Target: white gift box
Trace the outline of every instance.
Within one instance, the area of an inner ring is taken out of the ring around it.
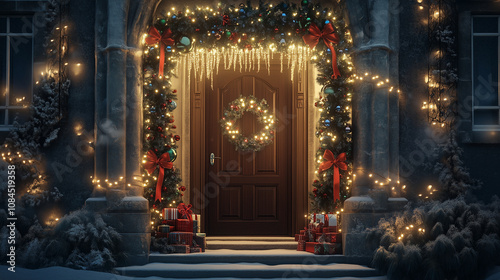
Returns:
[[[201,214],[192,214],[192,219],[193,221],[197,221],[198,229],[197,227],[197,232],[199,233],[201,232],[200,228],[201,230]]]
[[[325,224],[325,215],[328,215],[329,222],[328,226],[337,226],[337,215],[335,214],[316,214],[316,221],[314,221],[314,214],[311,214],[310,219],[310,223],[314,223],[314,222],[318,223],[322,223]]]

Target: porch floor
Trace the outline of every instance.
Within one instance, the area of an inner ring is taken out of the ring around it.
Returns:
[[[212,250],[224,249],[241,250],[258,250],[281,249],[286,249],[295,250],[297,247],[297,243],[293,237],[286,237],[264,236],[211,236],[207,238],[208,248]]]

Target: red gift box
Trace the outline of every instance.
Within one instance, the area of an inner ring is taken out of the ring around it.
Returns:
[[[193,239],[193,233],[191,232],[171,232],[169,236],[169,242],[172,244],[178,244],[187,245],[191,246]]]
[[[308,241],[308,236],[306,235],[299,235],[299,237],[298,241]]]
[[[300,233],[298,233],[302,235],[306,234],[307,230],[300,230]]]
[[[174,220],[164,220],[163,219],[162,224],[171,226],[172,227],[176,225],[176,221]],[[172,228],[169,230],[173,231]]]
[[[299,241],[299,238],[300,234],[295,234],[295,241]]]
[[[309,252],[316,254],[323,254],[324,252],[324,248],[322,243],[314,242],[306,242],[306,251]]]
[[[191,252],[190,247],[189,245],[172,245],[173,253],[189,253]]]
[[[323,253],[328,255],[332,255],[335,254],[336,250],[336,244],[332,243],[323,243]]]
[[[178,219],[178,209],[176,208],[163,208],[162,213],[163,219],[168,220],[174,220]]]
[[[193,233],[193,222],[187,219],[180,219],[176,220],[176,230],[182,232],[188,232]]]
[[[305,251],[306,242],[304,241],[298,241],[297,251]]]

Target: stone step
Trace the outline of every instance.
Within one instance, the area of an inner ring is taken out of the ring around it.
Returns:
[[[231,264],[225,263],[196,264],[174,263],[151,263],[143,266],[133,266],[116,268],[115,271],[119,274],[124,276],[139,277],[160,277],[181,279],[184,278],[221,278],[225,277],[238,278],[287,278],[294,277],[306,279],[315,278],[352,277],[370,277],[379,275],[376,270],[368,267],[354,264],[311,264],[303,265],[291,264],[269,265],[258,263],[235,263]]]
[[[207,236],[207,242],[214,241],[262,241],[277,242],[279,241],[284,242],[288,242],[295,241],[294,237],[284,236]]]
[[[285,249],[296,250],[297,246],[297,242],[293,241],[207,241],[207,247],[210,249],[221,249],[244,250],[259,250],[280,249]]]
[[[151,253],[149,259],[149,263],[182,263],[186,264],[209,263],[259,263],[268,265],[289,264],[307,264],[311,263],[318,264],[345,263],[368,265],[371,258],[339,255],[316,255],[302,251],[280,249],[270,250],[229,250],[225,249],[217,250],[210,249],[203,253],[181,254],[167,254]]]

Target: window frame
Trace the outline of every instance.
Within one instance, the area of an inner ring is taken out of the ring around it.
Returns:
[[[471,113],[472,131],[485,131],[487,132],[500,131],[500,87],[498,88],[497,97],[497,106],[483,106],[475,105],[475,85],[474,60],[474,39],[477,37],[497,37],[497,70],[498,68],[497,80],[500,84],[500,15],[477,14],[471,16],[470,35],[471,33],[471,71],[472,75],[471,83],[472,81],[471,100]],[[474,19],[482,17],[493,18],[497,18],[497,33],[474,33]],[[478,110],[497,110],[498,114],[498,125],[475,125],[475,112]]]
[[[31,39],[31,57],[30,86],[30,91],[26,97],[28,105],[32,102],[34,86],[33,80],[34,78],[34,36],[34,29],[33,14],[2,14],[0,17],[2,18],[6,18],[6,33],[0,32],[0,37],[6,37],[6,54],[5,52],[6,58],[5,68],[6,74],[6,88],[0,90],[4,90],[5,94],[5,104],[0,106],[0,110],[4,110],[4,112],[0,112],[5,114],[4,123],[0,123],[0,131],[7,131],[11,129],[13,125],[8,123],[12,123],[9,119],[9,110],[16,110],[23,109],[28,110],[28,107],[25,105],[10,105],[10,85],[11,67],[10,63],[11,59],[11,41],[12,37],[22,37]],[[10,25],[11,21],[10,18],[17,17],[31,17],[31,32],[29,33],[10,32]]]

